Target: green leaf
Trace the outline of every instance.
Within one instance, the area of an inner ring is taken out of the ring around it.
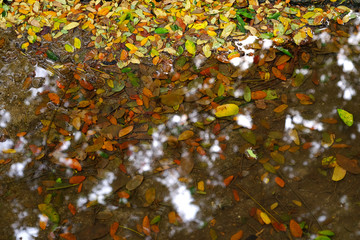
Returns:
[[[160,28],[162,27],[155,29],[154,33],[155,32],[157,34],[166,34],[170,31],[168,29],[164,28]]]
[[[41,213],[45,215],[54,223],[59,223],[60,218],[58,214],[54,208],[49,204],[39,204],[38,207]]]
[[[74,47],[68,44],[65,44],[65,50],[68,52],[74,52]]]
[[[178,57],[179,56],[184,52],[184,48],[181,46],[179,46],[177,52]]]
[[[273,100],[278,98],[276,90],[268,89],[269,90],[264,90],[267,94],[265,98],[265,100]]]
[[[125,85],[126,84],[122,81],[118,82],[119,81],[115,81],[113,82],[114,86],[112,89],[113,92],[118,92],[124,89]]]
[[[251,100],[251,88],[250,90],[249,86],[246,86],[244,90],[244,99],[246,102],[250,102]]]
[[[267,162],[263,164],[264,169],[269,172],[272,173],[276,174],[274,173],[276,173],[276,168],[275,170],[274,166],[273,166],[269,163]]]
[[[74,47],[78,49],[82,48],[81,47],[81,40],[79,38],[75,37],[74,40]]]
[[[218,96],[222,96],[224,94],[225,88],[223,84],[221,83],[218,90]]]
[[[131,84],[135,87],[139,87],[140,86],[139,82],[139,78],[137,77],[136,76],[134,73],[128,73],[129,80]]]
[[[330,230],[322,230],[317,232],[319,233],[317,234],[325,235],[326,236],[330,236],[330,237],[335,235],[335,233]]]
[[[278,50],[289,56],[293,58],[293,55],[286,49],[282,47],[277,47]]]
[[[314,239],[315,240],[331,240],[329,237],[325,236],[319,236]]]
[[[161,220],[161,216],[159,215],[156,216],[151,220],[150,224],[152,225],[157,223]]]
[[[57,61],[59,60],[59,58],[55,53],[50,50],[47,50],[46,53],[47,56],[50,60]]]
[[[187,51],[191,54],[195,55],[196,51],[196,47],[195,43],[189,40],[188,39],[185,43],[185,47]]]
[[[353,115],[350,113],[342,109],[337,109],[337,111],[339,115],[342,120],[346,125],[351,126],[353,125]]]
[[[121,69],[122,74],[123,73],[126,73],[131,72],[132,69],[129,67],[128,67]]]
[[[274,13],[268,16],[268,19],[276,19],[282,14],[279,12],[275,13]]]

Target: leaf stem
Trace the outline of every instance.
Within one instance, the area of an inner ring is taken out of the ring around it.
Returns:
[[[119,225],[119,227],[129,230],[135,233],[136,233],[142,237],[144,237],[144,235],[137,231],[133,229],[123,226]]]

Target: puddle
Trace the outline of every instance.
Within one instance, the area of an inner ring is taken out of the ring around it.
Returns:
[[[245,233],[243,239],[291,239],[289,225],[294,220],[302,226],[303,239],[315,239],[319,230],[328,229],[335,233],[334,239],[357,239],[360,235],[360,227],[357,214],[360,210],[359,193],[359,167],[352,160],[360,157],[357,141],[359,137],[359,41],[358,24],[356,20],[345,26],[331,25],[314,36],[315,41],[301,47],[292,47],[293,58],[269,45],[250,38],[237,44],[242,55],[227,63],[222,57],[214,58],[183,56],[172,59],[163,54],[161,63],[154,67],[152,60],[130,65],[121,71],[107,61],[96,61],[84,52],[76,56],[56,47],[68,41],[67,36],[61,37],[57,43],[30,49],[26,54],[17,49],[22,43],[9,31],[2,31],[0,38],[6,41],[1,49],[0,74],[0,195],[0,235],[7,239],[77,239],[228,239],[241,230]],[[216,117],[217,106],[231,104],[239,107],[239,112],[226,117]],[[353,114],[353,124],[348,125],[339,117],[338,108]],[[62,60],[54,61],[44,58],[49,49]],[[84,43],[89,36],[78,34]],[[335,166],[334,156],[341,168]]]

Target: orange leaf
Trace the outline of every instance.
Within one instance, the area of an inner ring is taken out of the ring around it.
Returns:
[[[283,112],[288,106],[287,104],[283,104],[279,106],[274,109],[274,112],[279,113]]]
[[[66,240],[76,240],[76,236],[68,232],[69,233],[62,233],[61,232],[60,237],[65,239]]]
[[[51,101],[56,104],[59,104],[60,102],[60,97],[55,93],[48,93],[48,96]]]
[[[322,121],[322,122],[330,124],[336,124],[337,122],[337,120],[333,118],[325,118],[320,120]]]
[[[285,232],[286,230],[286,226],[284,224],[276,222],[277,221],[272,221],[272,226],[276,229],[274,230],[281,231]]]
[[[305,94],[297,93],[296,96],[300,101],[311,101],[312,100],[309,96]]]
[[[119,226],[119,223],[117,222],[115,222],[111,225],[110,230],[110,235],[111,237],[115,236],[117,230]]]
[[[159,56],[155,56],[157,57],[154,57],[152,61],[154,65],[157,65],[158,64],[160,59]]]
[[[251,92],[251,98],[255,100],[257,100],[265,98],[267,95],[267,93],[263,91],[254,91],[256,92]]]
[[[299,237],[298,238],[302,237],[302,230],[300,226],[296,221],[291,219],[290,222],[290,226],[289,224],[291,234],[295,237]]]
[[[304,150],[309,149],[312,145],[312,143],[311,142],[307,142],[303,144],[303,148]]]
[[[28,132],[20,132],[16,134],[16,136],[21,137],[25,136],[27,133]]]
[[[80,79],[79,82],[81,86],[85,89],[90,90],[90,91],[94,89],[93,85],[87,81],[83,79]]]
[[[225,186],[228,186],[230,184],[234,177],[232,174],[231,176],[230,176],[225,179],[224,179],[223,183],[224,181]]]
[[[48,219],[46,216],[46,220],[41,220],[39,221],[39,225],[42,230],[45,230],[47,225],[47,221]]]
[[[86,177],[84,176],[73,176],[69,179],[69,183],[72,184],[76,184],[80,183],[84,181]]]
[[[119,133],[119,137],[122,137],[128,134],[133,130],[134,126],[132,125],[127,127],[126,127],[120,130]]]
[[[174,211],[170,211],[172,212],[169,212],[168,216],[169,220],[170,225],[171,224],[175,224],[177,221],[176,217],[176,213]]]
[[[238,201],[236,202],[240,201],[240,198],[238,193],[237,190],[233,189],[232,191],[234,196],[235,201]]]
[[[231,240],[240,240],[241,239],[243,235],[243,231],[241,230],[239,231],[233,235],[231,236]]]
[[[127,192],[123,191],[119,192],[118,191],[118,195],[121,199],[122,198],[128,199],[130,196]]]
[[[143,220],[143,224],[142,225],[144,234],[148,236],[150,235],[150,222],[148,216],[145,216]]]
[[[120,56],[120,60],[122,61],[126,60],[128,56],[128,52],[126,50],[122,50]]]
[[[272,67],[272,71],[276,78],[278,78],[285,81],[286,79],[286,77],[282,74],[280,70],[274,67]]]
[[[283,55],[277,60],[275,65],[278,66],[283,64],[287,62],[291,57],[287,55]]]
[[[68,208],[72,214],[73,215],[77,214],[76,213],[76,209],[74,205],[70,203],[68,204]]]
[[[149,88],[144,87],[143,92],[144,95],[150,98],[154,97],[153,92],[152,94],[151,90],[147,89]]]
[[[80,193],[82,189],[83,183],[80,183],[78,187],[78,188],[77,192]]]
[[[197,149],[196,149],[199,154],[204,156],[205,154],[206,156],[206,153],[204,149],[200,146],[198,146]]]
[[[284,179],[283,181],[280,177],[276,177],[275,180],[275,181],[279,186],[283,188],[285,184]]]
[[[126,174],[127,172],[126,168],[124,164],[120,164],[119,167],[119,168],[122,172]]]
[[[160,230],[158,226],[159,225],[152,225],[151,228],[152,231],[156,233],[158,233]]]

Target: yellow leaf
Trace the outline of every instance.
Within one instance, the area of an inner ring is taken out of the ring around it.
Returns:
[[[288,106],[289,105],[283,104],[279,106],[274,109],[274,112],[279,113],[284,111]]]
[[[82,48],[81,47],[81,40],[79,38],[75,37],[74,40],[74,47],[78,49]]]
[[[195,55],[196,51],[196,47],[195,43],[189,40],[188,39],[185,43],[185,47],[187,51],[191,54]]]
[[[204,185],[204,181],[200,181],[199,183],[198,181],[198,186],[197,187],[199,191],[204,191],[205,189]]]
[[[336,165],[333,172],[332,179],[334,181],[338,181],[342,180],[345,176],[346,174],[346,170],[341,167],[342,166]]]
[[[131,126],[126,127],[120,130],[119,133],[119,137],[122,137],[128,134],[132,131],[134,126],[131,125]]]
[[[296,205],[300,207],[302,206],[302,203],[301,202],[296,200],[292,200],[292,202]]]
[[[265,212],[261,212],[260,215],[261,219],[263,220],[265,224],[270,224],[271,222],[270,218],[268,216]]]
[[[208,23],[207,21],[203,21],[205,22],[194,24],[192,24],[190,28],[193,28],[197,30],[204,29],[207,27]]]
[[[221,38],[227,38],[233,31],[236,27],[236,24],[234,22],[230,22],[226,24],[221,34]]]
[[[233,104],[224,104],[226,105],[221,105],[216,108],[215,116],[218,117],[224,117],[231,116],[235,115],[239,113],[239,107],[237,105]]]
[[[205,56],[208,58],[210,57],[212,52],[211,53],[211,48],[209,44],[205,44],[207,45],[204,45],[202,49]]]
[[[81,121],[80,117],[75,117],[72,121],[72,125],[78,130],[80,130],[81,125]]]
[[[130,49],[130,50],[135,51],[139,49],[134,45],[131,43],[127,43],[124,45]]]
[[[68,24],[62,29],[65,30],[69,30],[74,28],[78,26],[79,26],[79,22],[72,22]]]
[[[276,203],[273,203],[270,207],[271,210],[273,210],[278,206],[278,202],[274,202]]]
[[[16,153],[16,150],[14,149],[5,149],[1,151],[4,153]]]
[[[300,145],[300,140],[298,135],[298,131],[297,133],[296,129],[292,129],[289,134],[292,139],[296,145]]]

